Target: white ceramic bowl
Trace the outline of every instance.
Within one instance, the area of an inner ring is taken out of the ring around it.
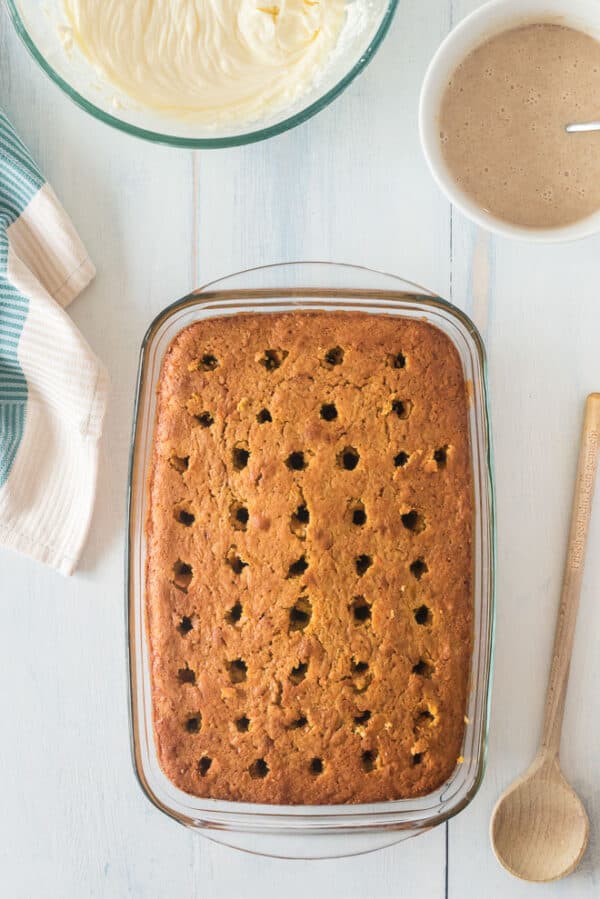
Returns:
[[[490,38],[508,29],[537,22],[549,22],[572,27],[600,39],[600,2],[596,0],[491,0],[461,21],[440,45],[427,70],[421,91],[419,115],[420,138],[426,160],[437,184],[455,206],[476,223],[486,229],[504,236],[538,242],[558,242],[582,238],[600,231],[600,211],[567,226],[551,228],[529,228],[509,223],[485,211],[466,194],[451,175],[443,157],[440,139],[439,114],[443,93],[454,71],[470,52]]]

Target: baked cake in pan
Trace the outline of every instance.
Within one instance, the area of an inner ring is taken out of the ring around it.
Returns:
[[[446,335],[424,321],[380,314],[302,311],[278,314],[253,313],[199,321],[180,332],[167,351],[160,376],[147,525],[147,623],[150,652],[155,735],[161,767],[176,787],[196,796],[277,804],[361,803],[421,796],[440,786],[454,770],[461,751],[472,650],[472,562],[473,496],[468,421],[468,394],[458,353]]]

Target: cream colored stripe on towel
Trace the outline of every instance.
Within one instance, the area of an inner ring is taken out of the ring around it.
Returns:
[[[83,290],[95,275],[95,269],[80,239],[50,186],[46,184],[36,195],[19,217],[8,229],[9,242],[14,254],[50,295],[64,308]],[[20,286],[16,280],[12,282]]]

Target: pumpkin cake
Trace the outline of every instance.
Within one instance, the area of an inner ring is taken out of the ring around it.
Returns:
[[[196,796],[276,804],[364,803],[421,796],[439,787],[453,772],[461,751],[472,650],[473,494],[466,385],[459,355],[448,337],[424,320],[380,314],[300,311],[287,313],[250,313],[198,321],[178,334],[165,355],[159,385],[147,522],[146,615],[150,655],[155,738],[162,770],[177,787]]]

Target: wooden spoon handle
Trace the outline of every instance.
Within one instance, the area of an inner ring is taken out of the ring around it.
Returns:
[[[558,756],[565,701],[584,566],[585,552],[590,519],[600,444],[600,393],[593,393],[587,397],[578,465],[569,539],[562,591],[557,623],[541,744],[542,752],[549,756]]]

